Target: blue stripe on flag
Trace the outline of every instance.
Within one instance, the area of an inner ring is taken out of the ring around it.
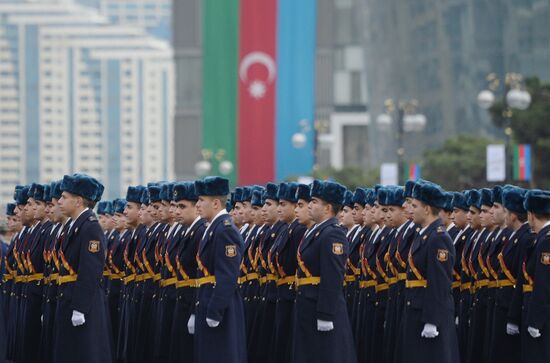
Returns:
[[[283,180],[289,176],[310,175],[314,160],[314,131],[314,86],[315,64],[316,22],[316,0],[279,0],[278,7],[277,30],[277,62],[278,70],[276,99],[275,166],[275,175],[277,180]],[[292,144],[292,136],[296,133],[301,131],[299,121],[305,119],[309,121],[309,129],[305,146],[299,149],[294,148]]]
[[[525,144],[524,147],[524,155],[525,175],[525,179],[523,179],[527,181],[531,180],[531,147],[529,144]]]

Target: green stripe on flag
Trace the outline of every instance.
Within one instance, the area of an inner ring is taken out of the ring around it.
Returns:
[[[224,159],[232,162],[234,166],[233,171],[229,176],[231,183],[235,183],[237,166],[236,160],[237,128],[236,122],[237,90],[238,39],[239,21],[239,0],[205,0],[203,4],[203,95],[202,114],[203,118],[202,137],[203,148],[215,153],[220,149],[225,151]],[[211,160],[213,165],[212,175],[219,174],[217,160]]]
[[[514,175],[513,179],[515,180],[519,180],[520,179],[519,156],[519,149],[518,145],[513,145],[513,171]]]

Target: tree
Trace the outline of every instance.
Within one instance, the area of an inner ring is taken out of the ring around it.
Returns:
[[[477,188],[487,184],[486,179],[486,146],[492,142],[488,139],[472,136],[462,135],[455,138],[448,139],[441,148],[427,151],[424,153],[423,178],[439,184],[447,190],[455,190],[459,191],[470,188]]]
[[[371,187],[379,182],[380,178],[379,171],[378,169],[374,169],[366,171],[358,167],[346,167],[342,169],[326,168],[313,171],[313,178],[324,180],[333,180],[340,183],[345,186],[350,190],[353,191],[358,187]]]
[[[528,109],[523,111],[517,110],[512,111],[510,126],[512,130],[512,141],[521,144],[530,144],[532,148],[532,176],[531,187],[546,188],[550,188],[550,169],[547,164],[550,159],[550,83],[542,83],[536,76],[525,80],[526,89],[531,95],[532,101]],[[490,112],[494,124],[498,127],[502,128],[506,127],[507,120],[504,116],[506,110],[504,100],[500,100],[491,107]]]

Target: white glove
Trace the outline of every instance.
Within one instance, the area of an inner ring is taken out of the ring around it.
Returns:
[[[439,333],[436,326],[432,324],[426,323],[424,326],[424,328],[421,334],[421,337],[428,338],[434,338],[438,336],[440,334]]]
[[[459,324],[459,319],[458,315],[455,319],[455,325],[458,326]]]
[[[516,335],[520,334],[520,331],[518,325],[511,323],[507,323],[506,327],[506,331],[508,335]]]
[[[72,321],[72,325],[75,327],[83,325],[85,322],[85,318],[84,314],[78,311],[74,310],[73,311],[71,321]]]
[[[334,326],[332,321],[326,321],[317,319],[317,330],[320,331],[327,332],[325,331],[330,331],[334,329]]]
[[[206,318],[206,321],[208,325],[210,328],[214,328],[218,326],[220,323],[221,322],[212,319]]]
[[[189,319],[187,325],[188,330],[189,334],[193,335],[195,331],[195,316],[196,315],[192,314]]]
[[[534,328],[532,327],[528,327],[528,331],[532,338],[537,338],[541,337],[541,333],[540,333],[539,329]]]

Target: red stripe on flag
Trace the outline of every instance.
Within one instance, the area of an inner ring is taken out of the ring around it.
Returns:
[[[523,144],[519,144],[521,145],[518,145],[518,154],[519,180],[523,181],[524,179],[525,181],[525,171],[526,173],[525,166],[525,148]]]
[[[276,59],[276,34],[277,0],[241,0],[240,19],[239,80],[238,88],[239,92],[238,117],[238,158],[239,162],[238,183],[242,185],[247,184],[259,184],[274,180],[275,126],[275,99],[277,66]]]

